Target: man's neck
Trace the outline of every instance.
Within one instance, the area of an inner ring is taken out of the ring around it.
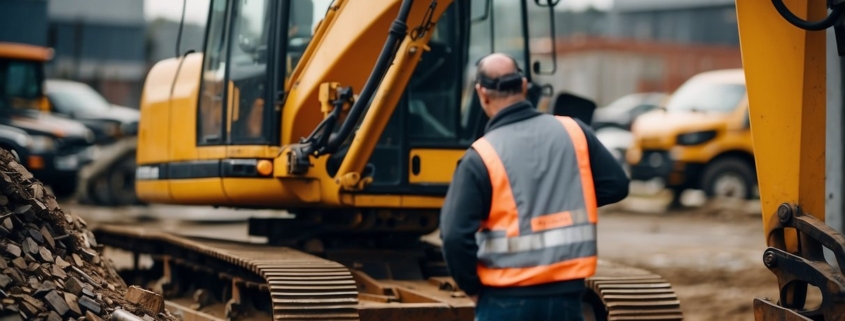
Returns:
[[[508,107],[525,100],[522,98],[512,98],[510,99],[498,101],[495,105],[491,106],[492,111],[492,115],[496,115],[497,114]]]

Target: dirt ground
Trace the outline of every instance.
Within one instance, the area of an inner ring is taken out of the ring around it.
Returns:
[[[644,268],[662,275],[672,284],[680,299],[686,321],[715,320],[724,321],[753,320],[752,301],[755,297],[777,298],[777,278],[762,265],[762,254],[765,246],[759,209],[753,203],[736,206],[709,205],[676,211],[665,211],[663,199],[631,198],[619,204],[601,209],[599,229],[599,258]],[[111,221],[138,224],[148,224],[192,235],[213,236],[225,235],[229,238],[247,240],[244,218],[250,215],[285,215],[270,211],[261,212],[191,207],[156,206],[119,210],[84,207],[69,204],[62,206],[69,207],[88,221],[90,225]],[[126,263],[123,258],[114,258],[117,264]],[[217,223],[196,223],[200,219]]]
[[[777,278],[762,264],[762,254],[765,248],[761,220],[758,215],[719,213],[699,208],[660,214],[635,213],[620,211],[601,211],[599,227],[599,256],[605,259],[643,268],[661,275],[671,283],[679,298],[687,321],[714,320],[726,321],[753,320],[752,301],[758,297],[777,298]]]

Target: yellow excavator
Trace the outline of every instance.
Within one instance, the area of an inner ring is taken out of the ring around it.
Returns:
[[[153,258],[154,266],[125,272],[129,282],[147,285],[165,295],[169,309],[198,318],[238,320],[473,320],[474,305],[449,276],[437,242],[422,239],[437,231],[441,206],[459,157],[482,133],[487,120],[472,89],[476,60],[491,52],[505,52],[516,58],[532,84],[528,94],[536,106],[546,104],[555,90],[538,79],[555,76],[556,66],[533,47],[530,35],[554,32],[554,11],[560,0],[210,0],[204,47],[157,63],[149,72],[143,88],[137,152],[136,192],[141,200],[152,203],[286,210],[291,216],[249,219],[249,234],[267,239],[264,244],[192,237],[130,226],[101,225],[95,231],[98,243]],[[596,276],[587,281],[591,291],[584,297],[584,310],[595,320],[683,319],[679,302],[669,282],[647,271],[603,261]],[[595,103],[563,92],[554,98],[554,112],[580,118],[589,123]]]
[[[540,63],[529,30],[540,17],[551,17],[559,0],[280,0],[211,0],[204,45],[199,52],[188,51],[154,65],[144,85],[138,143],[136,184],[138,196],[146,202],[229,207],[286,209],[292,217],[250,219],[249,234],[267,238],[265,245],[194,237],[128,226],[99,226],[95,231],[99,243],[153,257],[153,267],[125,272],[130,282],[152,285],[166,297],[168,308],[195,320],[473,320],[473,305],[448,276],[437,246],[420,240],[437,229],[438,211],[458,158],[482,132],[486,120],[471,89],[475,60],[492,51],[511,53],[522,64],[531,83],[530,100],[540,106],[555,91],[538,80],[555,74],[555,64]],[[767,245],[762,261],[778,277],[779,299],[753,299],[756,320],[840,320],[845,296],[845,237],[824,224],[825,46],[823,29],[834,28],[838,39],[843,38],[843,0],[737,0],[737,10]],[[584,299],[585,316],[592,320],[680,320],[683,316],[671,286],[657,274],[601,261],[597,275],[587,280],[589,290]],[[591,105],[578,97],[558,95],[552,112],[589,118]],[[817,309],[805,308],[808,284],[820,288],[823,300]],[[838,268],[824,261],[823,246],[835,253]],[[842,55],[845,41],[839,40],[837,49]]]
[[[249,219],[249,235],[267,238],[263,244],[194,237],[129,226],[101,225],[95,229],[98,243],[151,257],[155,263],[151,268],[136,268],[124,274],[130,283],[149,285],[166,296],[168,308],[196,320],[473,320],[474,306],[449,277],[437,245],[421,239],[437,229],[439,210],[456,164],[468,146],[480,136],[487,121],[471,88],[476,59],[493,51],[510,53],[520,62],[531,84],[528,97],[537,105],[544,105],[555,90],[540,80],[557,72],[554,60],[542,63],[530,39],[539,29],[554,30],[554,8],[561,0],[210,0],[204,47],[157,63],[149,72],[142,96],[137,158],[136,190],[141,201],[155,203],[286,210],[291,216]],[[840,273],[821,267],[821,243],[841,254],[845,239],[823,224],[824,134],[824,36],[790,25],[810,13],[810,18],[824,16],[824,1],[737,0],[737,5],[767,239],[770,245],[763,260],[778,275],[784,294],[778,302],[755,300],[758,320],[795,320],[820,314],[835,320],[845,284]],[[657,274],[600,260],[597,274],[586,281],[590,290],[584,298],[584,310],[588,320],[682,320],[681,306],[670,284]],[[580,97],[560,93],[552,99],[552,113],[575,116],[589,122],[594,104]],[[805,281],[826,289],[822,312],[801,311],[806,287],[789,281]],[[837,18],[842,7],[833,6]]]

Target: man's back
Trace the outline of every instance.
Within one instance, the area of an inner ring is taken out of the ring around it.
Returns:
[[[561,282],[582,280],[594,274],[596,266],[596,206],[586,140],[578,124],[570,118],[541,114],[492,130],[473,144],[473,149],[478,152],[489,173],[492,190],[492,201],[487,219],[482,221],[476,240],[479,246],[477,272],[482,284],[489,287],[503,287],[508,288],[543,285]]]
[[[587,152],[586,142],[581,143],[584,138],[583,134],[572,137],[557,117],[547,114],[543,114],[497,128],[484,135],[484,139],[491,143],[508,172],[513,191],[519,191],[520,195],[516,195],[518,211],[529,217],[533,217],[573,209],[583,209],[587,206],[595,206],[595,204],[584,204],[583,196],[584,192],[580,175],[578,160],[578,147]],[[589,162],[588,158],[583,158],[583,162]]]
[[[567,129],[554,116],[538,112],[528,101],[511,105],[490,119],[484,138],[500,147],[503,162],[528,164],[522,173],[507,173],[509,185],[518,186],[519,190],[511,188],[515,207],[531,208],[520,212],[545,212],[555,208],[577,209],[566,203],[574,201],[565,197],[572,188],[574,179],[560,180],[558,175],[549,175],[555,171],[572,171],[581,169],[573,157],[560,157],[564,151],[574,152],[574,144]],[[480,247],[477,242],[477,234],[484,224],[492,224],[491,216],[497,209],[493,208],[496,197],[494,190],[495,173],[490,171],[477,146],[467,150],[456,170],[442,209],[440,226],[445,259],[451,274],[461,289],[471,296],[482,291],[517,294],[549,294],[578,292],[584,289],[583,282],[553,282],[536,286],[492,288],[482,284],[478,271]],[[618,201],[627,196],[629,180],[614,158],[600,143],[584,123],[572,119],[579,127],[578,131],[585,142],[592,186],[586,188],[593,190],[597,207]],[[575,215],[572,223],[578,223],[580,215]],[[583,189],[586,184],[582,183],[573,185]],[[505,139],[494,139],[500,134]],[[538,223],[549,223],[545,220]]]

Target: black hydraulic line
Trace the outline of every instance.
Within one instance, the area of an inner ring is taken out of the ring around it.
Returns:
[[[348,137],[357,123],[364,109],[368,106],[375,91],[380,85],[390,66],[402,40],[406,34],[407,30],[407,26],[406,22],[413,4],[413,0],[404,0],[400,8],[398,16],[392,23],[387,40],[369,77],[358,98],[350,109],[348,116],[345,120],[336,136],[330,138],[326,146],[320,149],[320,153],[330,153],[335,151]]]
[[[794,15],[784,3],[783,0],[772,0],[772,2],[779,14],[786,20],[793,25],[804,30],[815,31],[820,31],[832,27],[842,15],[845,5],[839,4],[831,6],[832,11],[825,19],[814,22],[806,21]]]
[[[185,21],[186,5],[187,0],[183,0],[182,12],[178,31],[176,43],[176,57],[178,57],[182,55],[181,50],[181,38],[182,40],[183,29]]]

